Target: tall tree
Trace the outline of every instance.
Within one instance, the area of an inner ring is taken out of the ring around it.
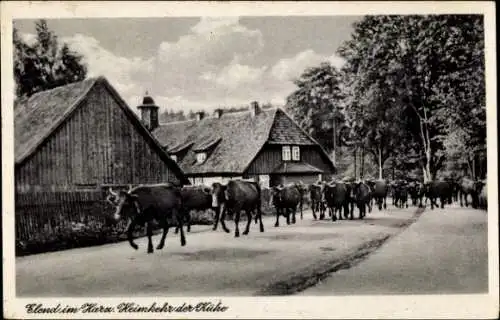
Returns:
[[[340,86],[340,72],[328,62],[324,62],[318,66],[306,69],[298,79],[294,80],[297,89],[288,96],[286,100],[286,107],[299,124],[324,146],[328,150],[333,150],[338,143],[338,133],[341,126],[345,119],[343,112],[342,96]]]
[[[14,60],[14,74],[16,86],[16,94],[18,97],[25,96],[29,96],[37,92],[79,81],[85,79],[87,72],[87,68],[83,61],[83,56],[78,53],[71,50],[66,43],[60,44],[56,35],[49,29],[46,20],[40,20],[35,23],[36,35],[35,41],[32,45],[24,42],[15,28],[13,32]]]
[[[345,43],[339,51],[346,61],[348,78],[353,101],[361,105],[369,106],[367,114],[373,116],[374,123],[367,124],[368,128],[384,128],[384,121],[378,107],[389,109],[394,108],[391,112],[398,115],[403,122],[401,134],[388,136],[397,138],[401,141],[389,146],[401,155],[414,151],[419,153],[424,180],[434,179],[438,170],[442,167],[446,159],[445,139],[457,126],[456,124],[467,119],[460,110],[474,111],[476,129],[469,132],[478,132],[476,139],[482,142],[481,128],[485,128],[482,114],[484,91],[484,80],[483,44],[482,17],[459,15],[454,16],[440,15],[430,16],[368,16],[355,25],[355,29],[352,39]],[[387,137],[381,134],[384,130],[377,129],[373,140],[387,142]],[[474,141],[471,135],[467,141]]]

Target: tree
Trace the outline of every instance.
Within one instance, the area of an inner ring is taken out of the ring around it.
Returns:
[[[485,119],[481,112],[484,108],[484,66],[482,18],[478,16],[456,15],[433,15],[431,16],[368,16],[356,24],[352,38],[341,47],[339,53],[346,61],[345,71],[352,104],[364,107],[362,114],[365,143],[369,146],[380,145],[379,153],[383,145],[387,146],[392,152],[401,156],[413,153],[420,154],[412,159],[401,159],[408,163],[416,159],[420,163],[425,181],[434,179],[438,170],[442,168],[447,156],[444,142],[447,136],[457,128],[457,124],[468,120],[466,114],[472,111],[476,119],[467,126],[476,128],[468,131],[467,141],[482,145]],[[398,117],[387,118],[383,109]],[[479,132],[474,138],[472,132]]]
[[[37,92],[50,89],[67,84],[84,80],[87,74],[87,66],[82,62],[83,56],[71,50],[66,43],[60,44],[56,35],[49,29],[46,20],[40,20],[35,23],[36,37],[34,44],[28,44],[23,41],[14,27],[13,34],[14,60],[14,74],[16,86],[16,96],[30,96]]]
[[[340,86],[341,82],[340,77],[340,73],[329,62],[324,62],[318,66],[306,69],[298,79],[294,80],[297,89],[288,96],[286,100],[286,107],[297,122],[328,150],[334,150],[338,142],[338,134],[340,126],[345,120]]]

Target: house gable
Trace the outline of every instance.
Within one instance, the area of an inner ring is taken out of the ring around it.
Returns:
[[[43,95],[40,101],[35,99],[25,106],[17,106],[31,109],[32,114],[22,115],[27,119],[17,118],[17,136],[21,144],[16,146],[16,161],[16,179],[23,185],[35,184],[47,185],[92,185],[119,181],[121,177],[131,183],[162,182],[157,180],[159,175],[164,179],[187,183],[188,181],[178,166],[164,151],[135,115],[104,78],[83,81],[91,84],[74,101],[66,101],[66,105],[49,104],[56,109],[48,109],[44,101],[51,101]],[[39,115],[46,121],[46,130],[44,135],[23,143],[24,133],[19,129],[26,126],[26,121]],[[44,117],[45,110],[49,110],[49,114]],[[64,92],[66,88],[62,87],[60,91]],[[16,109],[20,114],[23,109]],[[62,114],[56,116],[56,111]],[[150,175],[152,181],[147,181]],[[54,122],[51,126],[49,120]]]

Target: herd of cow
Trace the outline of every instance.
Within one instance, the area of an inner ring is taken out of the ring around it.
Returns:
[[[266,201],[276,209],[276,220],[275,227],[279,226],[279,216],[285,217],[287,224],[295,223],[298,209],[303,220],[303,205],[306,198],[309,202],[314,219],[324,219],[327,211],[332,220],[353,219],[355,205],[358,209],[358,218],[363,219],[376,203],[379,210],[387,208],[387,196],[392,195],[393,205],[399,208],[408,208],[410,199],[412,205],[422,207],[430,200],[431,209],[438,207],[437,200],[439,199],[440,207],[459,201],[461,206],[468,205],[468,195],[472,200],[472,208],[486,208],[487,191],[485,181],[478,181],[465,177],[460,179],[435,180],[424,184],[416,180],[398,180],[394,181],[366,179],[362,181],[336,180],[315,183],[308,186],[301,183],[277,186],[267,190],[268,197],[263,197],[263,190],[257,182],[243,180],[230,180],[227,184],[215,183],[211,186],[187,186],[181,187],[170,183],[151,185],[142,185],[128,190],[115,192],[110,187],[107,201],[115,207],[114,222],[124,219],[128,219],[127,234],[129,243],[135,249],[139,249],[133,240],[133,232],[136,226],[146,226],[148,241],[148,253],[153,253],[152,237],[153,231],[151,221],[156,220],[163,229],[162,237],[157,247],[158,251],[164,247],[167,233],[172,220],[176,223],[176,233],[180,232],[181,247],[187,244],[182,224],[186,223],[188,233],[191,226],[191,211],[212,209],[215,213],[214,231],[220,223],[224,232],[230,232],[225,223],[225,217],[228,213],[232,215],[235,223],[235,237],[239,237],[239,221],[242,210],[246,213],[247,221],[243,235],[248,234],[252,219],[259,224],[260,232],[264,232],[262,217],[262,202]]]

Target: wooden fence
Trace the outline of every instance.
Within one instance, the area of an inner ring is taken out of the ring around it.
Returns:
[[[105,196],[104,192],[91,190],[93,191],[56,192],[44,192],[36,193],[16,194],[15,206],[16,210],[16,240],[25,241],[32,239],[42,233],[44,237],[56,234],[63,229],[71,227],[78,228],[79,224],[90,226],[98,228],[106,223],[106,215],[110,217],[114,209],[105,200]]]
[[[108,223],[114,211],[113,206],[106,201],[106,191],[89,190],[89,191],[16,193],[15,208],[16,253],[20,255],[107,243],[124,239],[124,233],[127,221],[122,221],[116,225]],[[212,212],[193,212],[191,220],[193,224],[209,224],[213,222]],[[270,196],[270,190],[263,190],[262,197],[262,210],[265,215],[271,215],[275,213],[274,208],[269,204]],[[144,230],[135,231],[135,237],[144,235]],[[308,207],[307,200],[304,209]]]

